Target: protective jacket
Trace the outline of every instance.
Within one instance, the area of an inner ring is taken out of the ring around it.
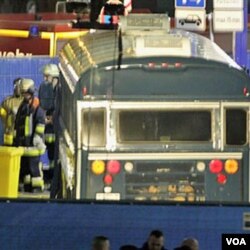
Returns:
[[[52,109],[53,111],[54,107],[54,103],[55,97],[54,89],[52,83],[46,82],[42,82],[39,88],[38,96],[40,101],[40,106],[46,111]]]
[[[8,145],[9,146],[13,144],[14,131],[15,119],[17,111],[23,99],[23,97],[19,97],[12,95],[14,96],[9,96],[2,102],[0,110],[0,115],[3,121],[4,127],[4,145]]]
[[[43,141],[44,134],[45,128],[45,114],[43,109],[39,105],[39,100],[35,96],[30,104],[23,101],[20,106],[16,117],[15,128],[15,146],[24,146],[25,148],[24,156],[38,156],[44,154],[46,147]]]

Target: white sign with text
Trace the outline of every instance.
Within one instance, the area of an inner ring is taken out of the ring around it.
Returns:
[[[213,5],[214,9],[243,9],[243,1],[245,0],[213,0]]]
[[[243,20],[244,16],[243,11],[239,10],[240,11],[230,11],[218,10],[214,10],[213,23],[214,31],[229,32],[239,32],[243,31],[244,27],[244,23]]]

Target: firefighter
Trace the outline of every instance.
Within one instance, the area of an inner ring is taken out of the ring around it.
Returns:
[[[46,184],[50,187],[53,176],[53,172],[55,164],[54,158],[55,150],[55,137],[53,119],[53,115],[54,111],[51,109],[46,111],[45,126],[45,142],[47,150],[47,155],[49,160],[49,164],[48,169],[44,169],[44,180]]]
[[[50,192],[50,198],[54,199],[57,198],[63,198],[62,191],[62,182],[61,178],[62,174],[61,173],[62,169],[59,154],[59,139],[62,132],[62,129],[60,125],[59,118],[61,115],[61,109],[60,109],[62,102],[62,88],[61,84],[59,80],[54,78],[57,82],[57,83],[54,89],[55,93],[55,110],[54,110],[52,119],[55,133],[55,137],[54,160],[53,179],[52,177]]]
[[[54,163],[54,157],[55,137],[53,121],[53,115],[55,108],[55,99],[56,91],[59,80],[59,67],[55,64],[47,64],[43,67],[43,71],[44,80],[39,87],[39,91],[38,96],[42,107],[46,113],[45,128],[45,141],[47,148],[47,154],[49,162],[49,165],[43,163],[43,171],[46,183],[49,188],[53,175]]]
[[[54,91],[56,83],[56,81],[59,77],[59,70],[57,65],[55,64],[46,64],[43,68],[42,72],[44,77],[44,81],[41,84],[39,88],[38,95],[40,102],[41,107],[46,111],[51,109],[54,110],[55,95],[55,91]]]
[[[0,108],[0,115],[3,121],[4,129],[4,140],[3,142],[5,146],[10,146],[13,144],[14,128],[15,118],[18,108],[22,102],[23,98],[20,91],[20,86],[21,78],[16,78],[13,82],[13,95],[9,96],[3,100],[3,101]]]
[[[35,90],[34,81],[31,79],[25,79],[27,78],[21,80],[21,92],[23,96],[23,100],[17,112],[15,123],[15,139],[14,137],[15,146],[24,146],[24,153],[21,159],[20,179],[20,183],[24,183],[24,191],[33,192],[40,191],[44,191],[44,183],[41,169],[40,168],[40,156],[45,153],[46,147],[43,140],[45,128],[45,115],[44,110],[40,107],[39,103],[39,99],[35,95]]]

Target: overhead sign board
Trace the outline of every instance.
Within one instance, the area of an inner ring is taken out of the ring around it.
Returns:
[[[223,32],[242,32],[244,29],[244,14],[243,10],[244,6],[244,1],[246,0],[213,0],[214,11],[213,14],[213,25],[214,31]]]
[[[243,9],[243,1],[245,0],[213,0],[213,5],[214,9]]]
[[[184,7],[185,8],[205,8],[206,4],[206,0],[175,0],[175,7],[178,8]]]
[[[122,27],[125,30],[140,30],[147,29],[156,30],[160,30],[169,31],[170,27],[170,22],[168,16],[165,14],[131,14],[127,16],[120,16],[120,20]]]
[[[206,27],[206,16],[205,9],[180,9],[176,9],[175,14],[175,27],[178,28],[189,30],[198,31],[204,31]]]
[[[244,27],[244,23],[243,20],[244,16],[243,11],[239,10],[231,11],[220,10],[216,10],[215,12],[214,10],[213,23],[214,29],[215,31],[228,32],[239,32],[243,31]]]

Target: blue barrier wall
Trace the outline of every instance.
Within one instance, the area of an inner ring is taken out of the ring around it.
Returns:
[[[0,243],[1,249],[23,250],[44,249],[44,250],[55,249],[89,250],[91,239],[96,235],[105,235],[111,239],[111,250],[118,250],[121,245],[128,243],[141,246],[148,236],[149,232],[153,229],[160,229],[164,232],[166,239],[166,247],[170,250],[177,246],[184,237],[191,236],[196,237],[199,241],[201,250],[221,250],[221,233],[250,233],[250,231],[243,230],[243,213],[247,212],[250,213],[250,207],[244,206],[189,205],[179,204],[165,204],[151,205],[143,204],[85,203],[81,202],[69,203],[53,202],[55,201],[45,202],[38,201],[30,202],[16,202],[2,201],[0,204]]]
[[[2,101],[5,96],[10,95],[13,93],[13,80],[18,77],[28,78],[32,78],[35,82],[37,88],[42,81],[43,77],[41,72],[42,66],[48,63],[57,63],[59,59],[55,58],[45,57],[33,57],[27,58],[23,57],[21,58],[0,58],[0,86],[1,84],[0,93],[0,101]]]

